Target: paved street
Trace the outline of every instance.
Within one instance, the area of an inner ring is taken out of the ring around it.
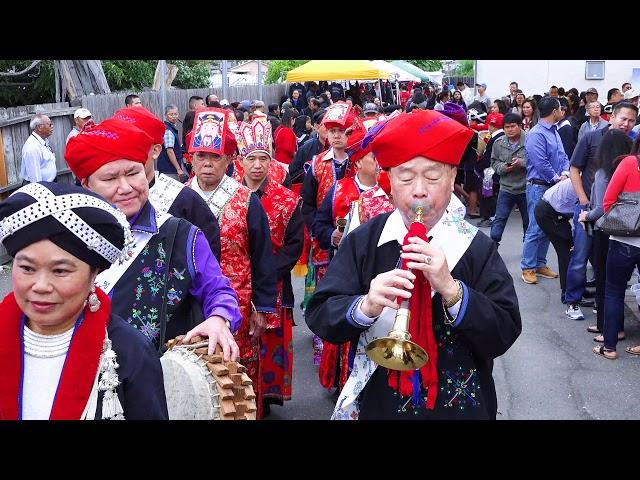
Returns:
[[[495,362],[494,373],[498,396],[498,419],[640,419],[640,403],[637,399],[640,382],[640,357],[632,357],[624,352],[624,346],[640,344],[640,324],[635,299],[629,292],[626,303],[635,309],[626,311],[626,339],[618,344],[618,360],[612,361],[597,356],[591,352],[593,335],[586,332],[586,327],[595,323],[595,316],[590,308],[583,308],[586,321],[574,321],[564,317],[565,306],[560,303],[559,280],[540,279],[537,285],[525,285],[520,277],[519,263],[522,244],[522,227],[519,213],[513,211],[499,250],[514,279],[520,304],[523,326],[522,334],[509,351]],[[318,382],[317,368],[312,365],[311,333],[304,322],[299,308],[296,308],[294,334],[294,370],[293,399],[283,407],[273,406],[269,419],[329,419],[333,408],[333,394],[323,389]],[[5,294],[10,288],[8,272],[0,272],[0,293]],[[304,287],[302,279],[294,279],[294,288],[297,304],[301,301]],[[550,267],[557,271],[557,262],[554,249],[551,245],[548,258]],[[488,235],[489,229],[481,229]]]

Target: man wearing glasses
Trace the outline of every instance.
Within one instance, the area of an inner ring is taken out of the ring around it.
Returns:
[[[164,138],[164,144],[157,161],[157,170],[162,173],[176,180],[184,182],[187,178],[183,165],[182,145],[181,144],[177,124],[179,118],[179,114],[177,106],[171,104],[166,106],[165,111],[165,124],[166,128]]]
[[[54,132],[53,124],[49,117],[43,114],[36,114],[30,122],[30,128],[32,132],[23,146],[22,151],[22,160],[20,172],[23,181],[23,185],[33,182],[46,181],[55,181],[57,171],[56,162],[56,158],[49,144],[48,139]]]

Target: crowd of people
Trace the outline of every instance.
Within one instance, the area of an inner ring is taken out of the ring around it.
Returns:
[[[0,305],[3,319],[4,365],[11,365],[0,394],[0,418],[168,418],[159,358],[167,341],[179,335],[208,337],[208,355],[220,348],[225,360],[240,360],[254,384],[258,420],[269,414],[270,406],[292,399],[293,309],[301,307],[313,336],[314,361],[321,386],[339,393],[333,418],[495,418],[497,410],[491,363],[514,343],[522,328],[515,288],[498,251],[512,208],[518,208],[523,224],[522,281],[535,286],[539,277],[560,279],[560,298],[570,319],[585,319],[580,307],[593,305],[597,312],[595,353],[613,360],[617,342],[624,339],[624,292],[640,256],[638,237],[607,235],[593,224],[613,207],[621,193],[640,191],[637,91],[627,84],[609,91],[603,107],[594,88],[582,92],[553,86],[543,95],[525,95],[513,81],[506,96],[491,101],[485,83],[446,85],[403,83],[396,100],[388,83],[294,83],[278,103],[220,100],[215,94],[190,97],[180,129],[180,107],[167,104],[162,121],[145,108],[137,94],[127,95],[124,107],[98,124],[86,108],[77,109],[64,153],[77,185],[56,184],[55,158],[48,143],[54,127],[47,115],[35,114],[22,159],[23,187],[0,204],[0,237],[14,259],[13,291]],[[368,342],[390,331],[389,318],[405,300],[415,319],[408,331],[431,359],[403,374],[377,366],[364,354]],[[291,275],[305,277],[305,298],[294,299]],[[557,250],[559,274],[546,266],[549,243]],[[587,262],[593,266],[595,291],[589,289]],[[77,384],[85,395],[65,394]],[[83,366],[78,351],[92,359]],[[46,385],[42,395],[34,395],[39,384]],[[640,356],[640,346],[626,350]],[[491,228],[487,237],[476,228]]]

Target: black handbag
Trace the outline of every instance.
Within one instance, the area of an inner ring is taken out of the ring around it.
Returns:
[[[621,192],[616,202],[601,218],[596,221],[596,226],[604,233],[610,235],[629,237],[640,237],[640,192]]]

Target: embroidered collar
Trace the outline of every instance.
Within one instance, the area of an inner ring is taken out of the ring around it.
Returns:
[[[345,159],[341,161],[335,159],[334,154],[334,150],[332,146],[323,156],[322,159],[324,161],[331,159],[333,159],[335,163],[336,162],[342,165],[343,164],[347,161],[349,160],[349,156],[347,155]]]
[[[376,197],[380,197],[384,196],[385,198],[389,198],[385,191],[380,187],[378,187],[378,188],[374,194],[373,195],[374,199]]]
[[[138,231],[155,234],[159,231],[156,220],[156,210],[148,199],[145,204],[135,216],[130,220],[131,230],[134,231]]]

